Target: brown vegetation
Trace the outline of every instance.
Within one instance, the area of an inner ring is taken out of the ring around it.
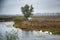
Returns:
[[[7,21],[12,21],[14,17],[12,16],[0,16],[0,22]]]
[[[42,17],[32,17],[32,20],[28,21],[26,21],[23,19],[19,21],[16,22],[16,20],[14,26],[18,28],[20,28],[26,30],[47,30],[53,32],[55,34],[60,34],[60,16],[43,16],[45,17],[41,16]],[[20,18],[19,17],[19,19],[20,19]]]

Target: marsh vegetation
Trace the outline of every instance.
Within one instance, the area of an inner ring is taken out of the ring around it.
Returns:
[[[15,23],[14,26],[18,28],[20,28],[24,30],[41,30],[45,31],[43,30],[53,32],[53,34],[60,34],[60,16],[34,16],[34,18],[33,16],[31,20],[27,20],[27,21],[23,18],[25,17],[19,17],[18,19],[14,19]],[[18,21],[17,22],[17,20],[18,20]]]

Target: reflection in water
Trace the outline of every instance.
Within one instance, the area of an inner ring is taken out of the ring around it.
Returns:
[[[9,35],[7,35],[8,37],[10,35],[10,37],[12,36],[10,34],[12,34],[13,36],[13,38],[15,38],[15,35],[16,37],[17,35],[16,40],[60,40],[60,35],[54,35],[50,32],[47,31],[43,32],[42,30],[38,31],[32,30],[34,31],[25,31],[18,28],[14,28],[13,26],[14,22],[0,22],[0,40],[6,40],[6,34],[6,30],[8,33]],[[13,40],[12,37],[11,40]],[[19,38],[20,39],[18,39],[18,38]],[[14,40],[15,40],[16,39],[14,39]]]

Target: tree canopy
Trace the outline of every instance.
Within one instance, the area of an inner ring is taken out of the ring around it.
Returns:
[[[21,7],[21,10],[25,18],[28,20],[28,18],[32,16],[33,14],[32,15],[33,9],[32,5],[30,6],[26,4],[24,7]]]

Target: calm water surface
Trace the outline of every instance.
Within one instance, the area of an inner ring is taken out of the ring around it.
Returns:
[[[43,32],[41,31],[43,30],[38,31],[32,30],[34,31],[25,31],[18,28],[14,28],[13,26],[14,22],[10,21],[11,22],[0,22],[0,40],[7,40],[6,37],[6,31],[9,35],[9,33],[14,33],[14,32],[18,34],[18,36],[17,34],[18,38],[15,40],[18,40],[19,37],[19,39],[20,40],[60,40],[60,35],[54,35],[50,32],[47,31]]]

